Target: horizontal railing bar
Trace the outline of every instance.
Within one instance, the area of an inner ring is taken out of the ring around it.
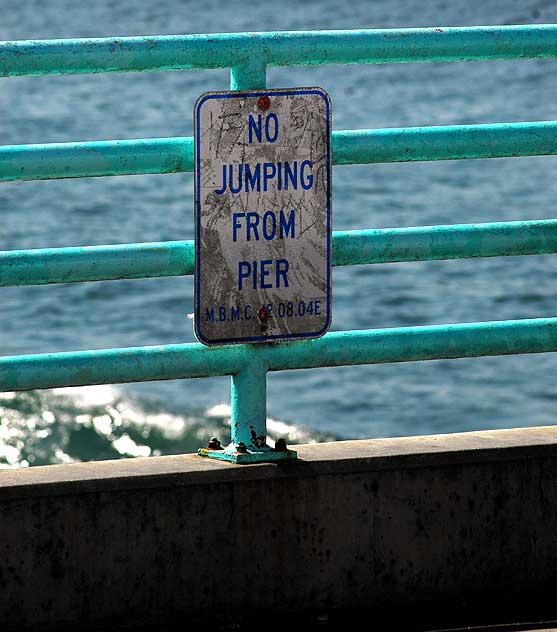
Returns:
[[[333,231],[333,266],[350,265],[483,257],[544,254],[557,253],[557,220],[541,220],[385,229]],[[0,287],[13,286],[190,275],[194,272],[194,241],[170,241],[148,243],[6,251],[0,253]]]
[[[0,146],[0,181],[51,179],[81,177],[150,174],[185,172],[193,171],[193,138],[188,137],[96,141],[23,145]]]
[[[148,278],[187,275],[194,274],[194,241],[170,241],[162,242],[94,246],[5,251],[0,252],[0,287],[93,281]]]
[[[19,356],[0,357],[0,391],[11,391],[130,382],[219,376],[235,374],[255,362],[271,371],[295,369],[370,364],[557,351],[557,318],[442,325],[329,333],[318,339],[266,345],[232,345],[216,347],[206,347],[198,343]]]
[[[244,64],[252,57],[262,58],[266,64],[279,66],[342,63],[367,63],[544,58],[557,58],[557,27],[551,24],[428,28],[270,32],[103,38],[8,41],[0,43],[0,75],[9,76],[203,68],[227,68]]]
[[[464,159],[476,159],[557,154],[557,121],[545,121],[541,122],[530,122],[395,128],[389,128],[373,130],[349,130],[332,132],[333,162],[338,165]]]
[[[494,158],[557,154],[557,121],[528,122],[379,129],[375,130],[348,130],[332,132],[333,164],[341,165],[440,160]],[[162,138],[0,146],[0,181],[49,179],[80,177],[187,172],[193,170],[193,139],[189,137]]]
[[[557,219],[542,220],[427,226],[419,227],[337,231],[333,232],[333,266],[364,264],[405,262],[483,257],[546,254],[557,253]]]

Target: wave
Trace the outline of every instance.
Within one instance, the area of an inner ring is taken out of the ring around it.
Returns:
[[[66,388],[38,391],[0,393],[0,468],[12,468],[51,464],[121,458],[154,456],[194,452],[205,445],[209,437],[217,436],[224,445],[230,442],[230,405],[225,403],[216,404],[206,409],[191,408],[183,414],[170,413],[159,400],[129,396],[113,386],[95,386]],[[315,431],[297,424],[268,418],[267,422],[269,446],[281,436],[290,444],[336,440],[335,436]]]

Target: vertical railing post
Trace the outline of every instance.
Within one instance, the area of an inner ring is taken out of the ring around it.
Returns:
[[[267,364],[259,359],[256,352],[249,363],[241,371],[231,376],[231,444],[223,450],[202,449],[198,452],[202,455],[232,461],[238,463],[251,463],[290,460],[297,457],[296,452],[288,449],[283,439],[276,440],[274,449],[267,445],[266,388]]]
[[[238,373],[231,377],[231,444],[225,449],[204,448],[199,450],[200,455],[241,463],[251,463],[277,461],[296,458],[296,451],[288,450],[284,440],[278,440],[274,448],[267,446],[266,425],[266,383],[267,365],[254,357],[250,363]],[[243,64],[230,68],[230,90],[261,90],[266,88],[266,64],[263,58],[247,59]]]
[[[266,367],[258,366],[255,363],[231,378],[231,404],[232,410],[231,427],[232,443],[236,445],[240,443],[252,449],[266,448]],[[266,87],[266,64],[262,58],[251,58],[244,64],[230,68],[230,90],[262,89]]]
[[[216,439],[212,439],[208,447],[200,449],[198,453],[203,456],[240,463],[253,463],[289,460],[297,458],[296,452],[288,449],[283,439],[277,440],[274,447],[270,447],[267,443],[266,390],[266,379],[268,368],[267,364],[257,357],[256,345],[250,362],[237,373],[231,376],[231,443],[224,450]]]
[[[266,62],[261,58],[247,60],[243,65],[231,67],[230,72],[230,90],[240,90],[263,89],[266,87]]]
[[[266,436],[266,379],[267,367],[256,361],[250,364],[237,374],[231,377],[231,435],[232,443],[237,450],[239,446],[243,446],[252,451],[259,451],[267,449]]]

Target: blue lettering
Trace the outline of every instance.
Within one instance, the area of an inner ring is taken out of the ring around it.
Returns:
[[[280,219],[279,238],[283,239],[288,237],[290,232],[291,232],[290,238],[295,239],[295,209],[291,210],[287,220],[284,211],[280,210]]]
[[[276,164],[269,162],[265,162],[267,163],[263,163],[263,173],[264,187],[264,191],[268,191],[268,181],[274,178],[276,174]]]
[[[260,287],[263,289],[268,289],[273,287],[272,283],[265,283],[265,279],[270,273],[266,268],[274,262],[271,260],[262,260],[260,263]]]
[[[300,172],[300,176],[301,184],[302,188],[306,190],[310,189],[313,183],[313,176],[311,173],[304,178],[304,173],[306,166],[310,166],[309,167],[311,171],[312,166],[312,162],[309,160],[305,160],[301,163]]]
[[[265,260],[249,262],[247,261],[240,261],[238,265],[238,290],[244,289],[246,280],[251,276],[252,284],[251,282],[252,289],[265,289],[285,287],[289,287],[288,277],[289,263],[286,259],[279,259],[275,260]],[[246,320],[251,319],[251,307],[246,306],[244,316]],[[232,308],[231,319],[235,320],[239,313]],[[272,269],[274,264],[274,286],[271,281]]]
[[[253,141],[252,130],[259,142],[262,142],[262,115],[258,113],[258,119],[257,123],[256,123],[252,114],[250,114],[248,120],[249,125],[248,132],[248,142],[251,144]]]
[[[242,178],[243,168],[242,170],[243,165],[241,164],[237,165],[238,171],[238,184],[235,188],[233,185],[233,165],[229,165],[229,187],[231,192],[235,193],[239,193],[242,188]]]
[[[249,164],[244,164],[245,178],[245,192],[249,192],[250,189],[260,191],[260,163],[256,163],[253,173],[252,172]]]
[[[226,165],[223,165],[222,184],[221,188],[219,189],[215,189],[216,194],[221,194],[225,192],[226,190]]]
[[[233,213],[233,242],[237,241],[237,229],[241,229],[241,224],[238,220],[238,218],[243,217],[245,217],[245,213]]]
[[[214,190],[218,194],[223,194],[228,190],[234,193],[239,193],[243,188],[245,192],[254,191],[261,192],[261,183],[265,192],[271,188],[273,181],[278,191],[291,189],[297,190],[299,185],[306,190],[310,189],[314,183],[314,176],[312,172],[312,161],[305,160],[300,163],[296,161],[290,162],[286,161],[257,163],[253,165],[243,163],[223,165],[222,170],[222,182],[219,188]]]
[[[259,214],[255,212],[249,212],[246,217],[247,221],[247,241],[250,241],[250,234],[253,229],[254,239],[258,241],[259,240],[259,236],[258,232],[257,227],[259,223]]]
[[[274,113],[269,113],[266,118],[265,123],[265,132],[266,140],[271,143],[275,142],[278,136],[278,116]],[[274,133],[272,137],[271,137],[269,129],[270,125],[269,126],[270,121],[274,121]]]
[[[243,289],[243,280],[248,278],[251,273],[251,264],[246,261],[239,261],[239,272],[238,289],[241,290]]]
[[[281,287],[280,282],[280,278],[283,277],[284,287],[289,287],[287,276],[286,276],[289,269],[289,262],[285,259],[278,259],[276,262],[276,286],[277,288]]]
[[[262,232],[263,239],[270,241],[277,238],[284,239],[288,238],[292,239],[296,239],[296,211],[293,209],[287,212],[281,210],[278,215],[275,211],[269,210],[265,211],[262,216],[257,212],[253,211],[245,213],[243,212],[232,213],[232,235],[233,243],[243,238],[247,241],[260,241]],[[246,219],[245,226],[242,219]]]
[[[290,179],[290,181],[294,190],[297,190],[297,176],[298,178],[297,169],[297,161],[293,161],[293,169],[288,162],[284,162],[284,187],[287,191],[289,187],[288,183]]]
[[[262,228],[264,239],[268,241],[274,239],[276,232],[276,216],[274,212],[270,211],[266,211],[263,216],[262,221]],[[270,231],[269,228],[269,219],[271,220],[270,225]]]

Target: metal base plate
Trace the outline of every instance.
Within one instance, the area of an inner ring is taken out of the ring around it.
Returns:
[[[281,451],[279,452],[271,449],[259,452],[242,452],[223,450],[215,450],[206,448],[202,448],[197,451],[199,456],[223,460],[234,463],[240,464],[261,463],[293,460],[297,459],[297,452],[292,450]]]

